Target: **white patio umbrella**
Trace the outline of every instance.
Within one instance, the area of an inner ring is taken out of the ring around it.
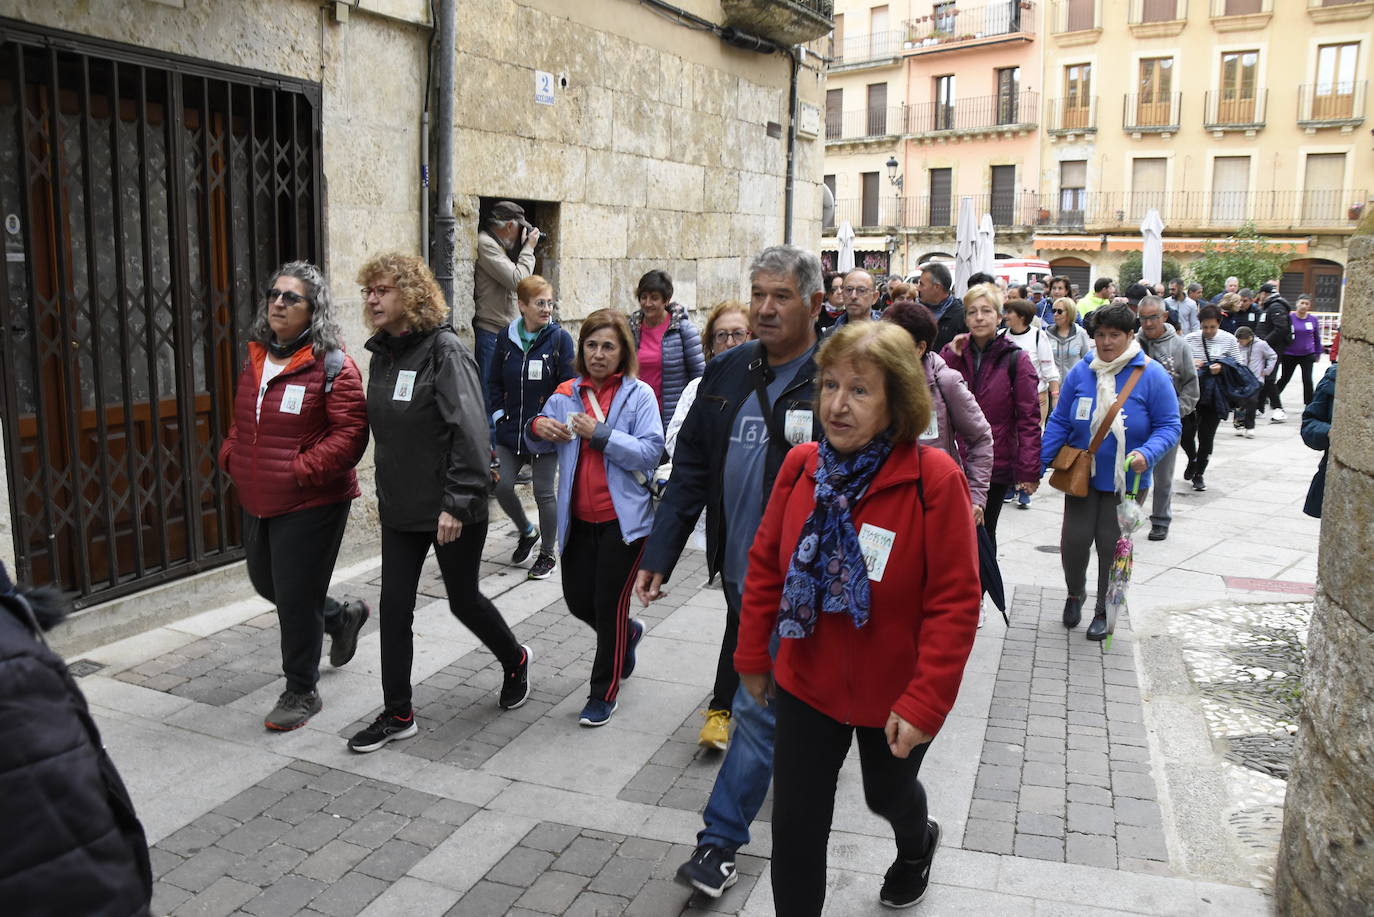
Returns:
[[[1141,282],[1147,286],[1162,282],[1163,235],[1164,225],[1158,211],[1152,208],[1148,212],[1140,227],[1143,240],[1142,257],[1142,273]]]
[[[837,230],[838,251],[837,262],[837,270],[842,273],[846,273],[854,269],[855,265],[854,245],[855,233],[848,220],[841,222]]]
[[[976,258],[976,271],[992,274],[994,270],[995,254],[995,229],[991,215],[985,212],[980,221],[977,233]]]
[[[956,229],[955,261],[954,268],[954,296],[962,297],[967,291],[969,277],[977,271],[976,263],[977,229],[974,213],[974,205],[971,197],[963,197],[960,201],[960,206]]]

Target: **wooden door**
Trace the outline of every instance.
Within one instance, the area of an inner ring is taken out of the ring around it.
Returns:
[[[1318,67],[1313,102],[1313,120],[1339,120],[1353,118],[1354,112],[1356,67],[1359,47],[1358,42],[1319,46],[1318,52]]]
[[[1145,128],[1171,125],[1172,78],[1173,58],[1151,58],[1141,60],[1139,66],[1136,124]]]
[[[1082,129],[1091,126],[1091,65],[1084,63],[1066,66],[1064,71],[1065,79],[1064,94],[1063,129]]]
[[[1223,52],[1221,64],[1221,82],[1218,98],[1217,123],[1227,125],[1252,124],[1256,122],[1257,71],[1258,51],[1253,51]]]

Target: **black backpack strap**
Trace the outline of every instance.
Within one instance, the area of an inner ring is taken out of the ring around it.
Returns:
[[[343,350],[335,348],[327,351],[324,360],[324,390],[326,394],[332,391],[333,384],[343,368],[345,355]]]
[[[779,428],[767,395],[767,386],[771,372],[762,353],[748,365],[748,371],[753,382],[754,391],[760,407],[772,443],[778,444],[776,448],[788,448],[787,441],[783,430]]]

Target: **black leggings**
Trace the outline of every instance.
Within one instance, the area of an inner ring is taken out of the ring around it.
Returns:
[[[413,622],[419,578],[429,549],[433,545],[452,614],[491,651],[506,669],[519,665],[524,652],[495,605],[478,590],[479,569],[488,526],[486,522],[464,525],[458,539],[438,546],[435,531],[401,531],[382,525],[380,612],[381,664],[385,711],[406,718],[412,711],[411,672],[413,657]]]
[[[617,521],[590,523],[573,517],[570,521],[562,558],[561,573],[565,600],[572,614],[595,630],[596,648],[590,680],[590,697],[608,702],[615,702],[628,648],[630,599],[646,539],[642,538],[626,544]]]
[[[865,800],[869,808],[892,824],[899,858],[912,861],[927,854],[927,799],[917,776],[929,743],[916,746],[904,760],[891,754],[882,728],[856,727],[838,722],[780,688],[772,703],[776,705],[773,787],[774,794],[772,880],[777,915],[820,915],[826,890],[827,843],[832,821],[838,774],[850,749],[852,737],[857,736]]]
[[[327,628],[327,618],[336,617],[341,605],[326,595],[346,525],[351,500],[313,507],[265,519],[244,513],[244,542],[249,580],[260,595],[277,606],[281,635],[282,666],[288,690],[304,693],[314,690],[318,679],[323,636]]]
[[[1280,358],[1281,375],[1276,387],[1277,393],[1281,394],[1284,390],[1296,371],[1300,370],[1303,389],[1303,404],[1310,402],[1313,394],[1313,368],[1317,358],[1315,354],[1293,356],[1286,354]]]
[[[1196,463],[1196,473],[1200,474],[1204,472],[1213,449],[1214,437],[1221,418],[1213,409],[1207,406],[1200,405],[1182,420],[1182,447],[1189,461]]]
[[[739,676],[734,667],[733,657],[737,644],[741,603],[741,593],[722,578],[722,588],[726,604],[726,623],[719,654],[712,698],[708,709],[723,710],[729,712],[733,711],[733,700],[740,683]]]

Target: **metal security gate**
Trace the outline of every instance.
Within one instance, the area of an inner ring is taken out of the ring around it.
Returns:
[[[318,259],[321,237],[319,87],[185,61],[0,21],[0,201],[6,257],[0,265],[0,351],[6,459],[20,575],[34,582],[57,585],[84,606],[241,557],[239,509],[229,481],[216,467],[217,450],[229,426],[242,340],[273,267],[290,258]]]

